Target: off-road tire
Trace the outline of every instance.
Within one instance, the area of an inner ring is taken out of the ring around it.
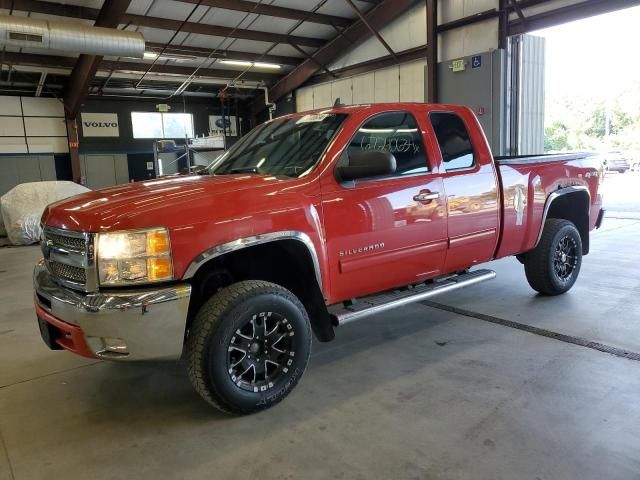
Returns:
[[[232,414],[249,414],[271,407],[286,397],[297,384],[307,365],[311,349],[311,329],[307,312],[296,296],[286,289],[273,283],[252,280],[239,282],[220,290],[204,303],[196,315],[189,331],[185,347],[189,378],[194,387],[204,400],[222,411]],[[230,348],[239,328],[246,324],[247,318],[253,318],[262,312],[271,312],[285,317],[293,335],[286,339],[293,347],[292,361],[267,390],[257,392],[244,390],[232,380],[228,359]]]
[[[526,254],[524,261],[526,277],[530,286],[535,290],[544,295],[553,296],[562,294],[571,289],[578,277],[582,261],[582,244],[580,235],[574,224],[568,220],[558,219],[548,219],[545,223],[543,232],[540,241],[534,250]],[[563,241],[569,243],[575,251],[575,257],[570,262],[572,266],[570,275],[563,275],[556,266],[557,252]]]

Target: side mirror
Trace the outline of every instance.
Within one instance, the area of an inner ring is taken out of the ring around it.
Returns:
[[[338,167],[336,172],[340,181],[350,181],[360,179],[390,175],[396,173],[396,160],[393,154],[389,152],[376,150],[367,150],[369,151],[358,152],[348,157],[348,163]]]

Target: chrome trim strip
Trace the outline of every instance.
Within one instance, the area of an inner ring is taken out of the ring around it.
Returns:
[[[302,232],[296,231],[281,231],[241,238],[230,242],[213,247],[201,253],[191,262],[182,278],[187,279],[192,278],[201,266],[207,262],[215,258],[225,254],[253,246],[269,243],[276,241],[293,239],[302,242],[307,248],[311,256],[317,281],[320,288],[322,291],[322,280],[319,260],[314,243],[308,235]]]
[[[533,248],[536,248],[540,241],[543,233],[544,227],[551,204],[558,198],[564,195],[572,193],[581,192],[586,192],[588,196],[588,210],[591,205],[591,198],[589,190],[586,186],[577,185],[562,188],[554,191],[550,194],[546,201],[544,210],[542,220],[536,241]],[[589,215],[589,210],[587,211],[588,215]]]
[[[76,231],[58,228],[45,225],[44,230],[52,233],[58,235],[77,238],[84,238],[84,233]]]
[[[545,163],[569,161],[585,159],[597,156],[597,154],[592,152],[586,152],[582,153],[558,154],[537,155],[535,156],[508,157],[494,157],[494,159],[498,165],[524,165],[536,163]]]
[[[479,270],[448,279],[443,281],[440,285],[436,284],[431,288],[416,294],[410,295],[381,304],[355,311],[343,310],[333,313],[332,316],[336,319],[339,326],[362,319],[368,316],[380,313],[413,303],[418,302],[439,294],[448,292],[490,280],[496,277],[496,272],[489,270]]]

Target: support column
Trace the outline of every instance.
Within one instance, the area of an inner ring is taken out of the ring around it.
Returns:
[[[437,30],[438,4],[438,0],[427,0],[427,103],[438,103],[438,35]]]
[[[66,119],[67,130],[72,173],[72,178],[75,183],[81,183],[81,172],[79,152],[79,140],[78,129],[76,119]]]

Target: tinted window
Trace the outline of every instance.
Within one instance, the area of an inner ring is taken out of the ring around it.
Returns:
[[[466,127],[462,120],[458,115],[451,113],[431,113],[430,117],[443,158],[444,164],[446,171],[456,170],[470,168],[475,165],[475,156],[472,144]]]
[[[309,171],[316,165],[327,146],[333,138],[346,117],[344,114],[311,114],[287,119],[277,119],[258,126],[238,142],[228,151],[207,168],[208,172],[216,175],[242,173],[251,173],[298,177]]]
[[[348,148],[348,155],[370,150],[378,150],[392,153],[396,159],[397,168],[396,175],[404,175],[428,172],[428,168],[421,133],[414,118],[411,114],[403,112],[381,114],[367,121],[358,131],[352,139]]]

